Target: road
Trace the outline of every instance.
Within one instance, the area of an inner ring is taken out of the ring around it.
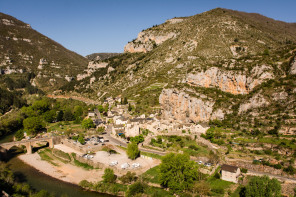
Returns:
[[[248,170],[247,175],[248,175],[264,176],[265,175],[270,177],[271,178],[275,178],[282,181],[288,181],[294,183],[296,183],[296,178],[291,178],[278,175],[268,174],[270,173],[258,172],[250,170]]]

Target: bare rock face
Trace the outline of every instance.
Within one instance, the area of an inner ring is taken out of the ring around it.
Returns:
[[[284,91],[283,92],[279,92],[272,94],[272,96],[273,100],[277,101],[282,100],[286,100],[288,96],[288,93]]]
[[[143,52],[145,53],[152,50],[155,47],[153,46],[157,46],[161,44],[165,41],[169,39],[174,38],[178,35],[177,34],[173,32],[167,33],[156,32],[150,31],[144,31],[139,33],[137,39],[133,41],[128,43],[124,48],[124,52],[128,52],[132,53],[139,52]]]
[[[247,110],[255,108],[259,108],[260,107],[269,105],[269,103],[262,95],[258,94],[256,94],[245,103],[241,104],[239,108],[239,114],[240,114],[247,111]]]
[[[90,75],[96,71],[96,70],[107,67],[108,65],[108,63],[104,62],[100,62],[90,61],[88,64],[88,65],[87,69],[85,69],[83,74],[79,74],[77,75],[77,79],[78,81],[90,76],[92,76]]]
[[[211,87],[215,87],[225,92],[228,92],[232,94],[247,94],[255,87],[263,82],[268,79],[272,79],[274,75],[270,70],[270,66],[263,65],[261,66],[257,66],[253,68],[251,72],[252,73],[251,77],[246,75],[241,72],[225,70],[220,69],[216,67],[212,67],[208,70],[196,73],[189,73],[187,77],[187,82],[191,85],[208,88]]]
[[[159,98],[159,102],[161,106],[162,110],[162,114],[164,119],[173,119],[184,122],[203,122],[208,121],[211,119],[218,119],[216,118],[223,119],[225,114],[219,109],[214,112],[213,107],[215,103],[214,101],[200,98],[193,97],[186,93],[175,89],[164,89],[161,94]]]
[[[296,56],[295,56],[293,61],[292,62],[291,67],[290,74],[296,74]]]

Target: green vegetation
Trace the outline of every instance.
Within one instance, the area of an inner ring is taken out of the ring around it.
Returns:
[[[115,175],[113,170],[109,168],[107,168],[104,170],[104,174],[102,178],[103,178],[103,182],[106,183],[115,183],[117,177],[115,176],[117,175]]]
[[[53,155],[63,160],[63,161],[70,162],[71,160],[71,158],[69,154],[62,151],[58,149],[52,149],[52,151]]]
[[[162,162],[159,167],[160,177],[159,177],[161,185],[166,188],[169,188],[174,191],[180,191],[189,190],[193,189],[194,181],[198,180],[198,167],[195,162],[190,160],[189,156],[185,154],[178,154],[170,153],[162,158]]]
[[[125,196],[130,197],[136,196],[136,195],[145,193],[145,191],[147,188],[148,187],[147,184],[143,183],[144,182],[137,181],[137,182],[129,186],[127,191],[125,195]]]
[[[138,145],[135,143],[133,142],[128,144],[126,152],[129,158],[133,160],[140,156],[140,152],[138,148]]]
[[[123,174],[120,178],[119,176],[119,179],[123,184],[130,184],[136,181],[138,178],[135,173],[136,172],[132,172],[128,171],[124,176]]]
[[[48,148],[44,148],[46,149],[43,149],[39,151],[38,152],[38,153],[42,160],[44,160],[50,163],[55,166],[58,166],[58,164],[54,162],[54,159],[51,154],[51,150]]]
[[[143,176],[147,177],[147,180],[152,183],[161,184],[161,182],[159,178],[160,166],[158,166],[160,165],[156,166],[146,171],[143,175]]]
[[[265,176],[261,177],[252,177],[247,186],[243,187],[240,192],[240,197],[250,197],[265,196],[269,196],[280,197],[281,195],[281,186],[280,182],[276,179],[270,179],[269,177]]]
[[[38,117],[30,117],[25,119],[24,119],[23,123],[24,129],[28,134],[29,135],[36,135],[38,131],[41,131],[44,127],[44,126],[41,119]]]
[[[93,119],[88,118],[88,119],[83,120],[81,124],[84,129],[96,128],[95,127],[95,126],[92,120]]]
[[[132,142],[138,144],[144,142],[144,138],[142,134],[134,137],[130,137],[130,142]]]

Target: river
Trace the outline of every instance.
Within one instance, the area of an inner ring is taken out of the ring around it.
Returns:
[[[19,175],[26,182],[34,189],[38,191],[41,190],[46,190],[53,194],[55,194],[56,197],[60,197],[62,195],[66,195],[69,197],[112,197],[112,195],[98,193],[96,192],[86,191],[84,190],[80,187],[76,185],[58,180],[43,173],[28,165],[21,160],[15,156],[15,157],[12,158],[7,162],[12,170]],[[12,141],[13,135],[14,134],[11,134],[0,140],[0,144],[1,143]]]

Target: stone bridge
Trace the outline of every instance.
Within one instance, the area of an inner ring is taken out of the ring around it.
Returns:
[[[32,154],[32,148],[40,143],[44,142],[48,143],[50,148],[53,148],[54,146],[54,144],[56,144],[60,143],[61,139],[61,137],[47,137],[43,138],[39,138],[27,140],[17,141],[5,143],[0,144],[0,152],[3,154],[7,154],[7,151],[13,147],[15,146],[19,146],[23,145],[26,147],[27,153],[28,154]]]

